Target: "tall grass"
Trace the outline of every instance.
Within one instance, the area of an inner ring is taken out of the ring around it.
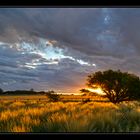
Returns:
[[[35,100],[23,101],[10,101],[12,100],[6,101],[0,101],[0,132],[140,132],[140,102],[132,101],[134,102],[123,102],[116,105],[109,102],[90,102],[86,103],[78,102],[65,102],[67,103],[59,102],[47,102],[43,100],[41,101]]]

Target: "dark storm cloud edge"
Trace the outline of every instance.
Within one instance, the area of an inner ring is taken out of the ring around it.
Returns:
[[[59,47],[66,46],[68,47],[68,51],[65,52],[66,54],[86,60],[97,65],[97,68],[92,68],[91,71],[97,70],[101,70],[111,68],[124,70],[140,74],[139,71],[140,59],[139,55],[140,51],[139,47],[140,41],[140,33],[139,29],[140,21],[140,10],[135,8],[128,9],[126,8],[111,8],[107,9],[108,13],[103,12],[105,11],[101,8],[83,8],[85,9],[80,8],[76,9],[72,8],[67,9],[65,8],[29,8],[24,9],[18,8],[2,8],[0,11],[0,41],[10,43],[20,42],[22,40],[26,42],[33,40],[32,41],[37,44],[38,42],[38,37],[48,39],[57,40],[59,44]],[[32,70],[28,73],[26,69],[24,71],[18,67],[16,63],[12,63],[19,59],[23,59],[21,55],[16,52],[12,52],[10,50],[5,52],[1,52],[0,61],[1,68],[10,67],[17,67],[15,68],[18,72],[17,75],[23,75],[35,77],[39,81],[47,82],[50,81],[54,86],[54,82],[58,86],[61,82],[65,87],[68,84],[73,85],[74,82],[76,86],[79,80],[84,75],[86,75],[86,68],[83,69],[79,65],[72,64],[68,62],[68,69],[74,68],[73,71],[66,72],[65,63],[60,63],[58,67],[54,66],[44,65],[39,66],[36,70]],[[109,25],[104,25],[104,20],[107,15],[107,13],[110,17]],[[69,77],[77,76],[78,80],[70,79]],[[6,73],[14,74],[10,68]],[[29,60],[35,59],[32,57],[28,56]],[[54,74],[61,75],[57,78]],[[47,78],[43,78],[45,73]],[[9,58],[9,57],[12,57],[11,62]],[[43,68],[48,70],[45,71],[44,72]],[[68,76],[64,76],[65,73]],[[82,69],[82,72],[78,72],[81,70]],[[39,74],[42,73],[42,76]]]
[[[42,9],[37,8],[27,9],[29,8],[23,9],[18,9],[7,8],[3,9],[0,9],[0,39],[6,42],[13,42],[18,41],[19,37],[25,38],[26,41],[36,36],[44,38],[50,38],[55,39],[61,42],[66,43],[72,47],[86,53],[91,54],[95,52],[103,55],[107,53],[109,55],[110,48],[104,48],[97,39],[98,34],[102,32],[108,28],[115,36],[116,33],[116,38],[121,35],[122,42],[121,47],[125,49],[130,46],[127,45],[130,43],[135,45],[135,49],[140,50],[136,45],[140,43],[139,40],[139,30],[138,30],[140,22],[140,13],[139,9],[129,9],[123,8],[117,9],[115,8],[109,9],[111,18],[111,23],[109,28],[103,25],[104,16],[105,16],[101,8],[97,8],[89,9],[86,8],[82,9],[80,8],[76,9],[72,8],[68,9],[64,8],[50,8]],[[122,54],[119,51],[118,54]]]

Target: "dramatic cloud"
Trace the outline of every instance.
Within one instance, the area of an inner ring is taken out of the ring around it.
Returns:
[[[37,90],[44,90],[53,89],[62,92],[76,92],[84,86],[88,74],[95,71],[109,69],[117,69],[134,73],[140,76],[140,46],[139,48],[140,40],[140,8],[61,8],[0,8],[0,87],[5,90],[26,89],[33,88]]]

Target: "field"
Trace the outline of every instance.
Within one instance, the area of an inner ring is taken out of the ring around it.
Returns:
[[[86,96],[61,96],[61,102],[49,102],[46,96],[41,95],[39,96],[0,96],[0,132],[93,132],[91,133],[98,132],[140,132],[140,102],[136,101],[127,102],[123,102],[116,105],[110,102],[106,98],[96,97],[92,97],[91,101],[86,103],[82,102],[82,99],[91,98]]]

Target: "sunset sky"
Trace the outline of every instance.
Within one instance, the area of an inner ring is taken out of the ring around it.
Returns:
[[[86,78],[89,73],[101,70],[111,69],[131,72],[140,76],[140,8],[0,8],[0,87],[4,90],[30,89],[32,88],[36,90],[48,90],[52,89],[61,92],[79,92],[79,89],[85,87]]]

